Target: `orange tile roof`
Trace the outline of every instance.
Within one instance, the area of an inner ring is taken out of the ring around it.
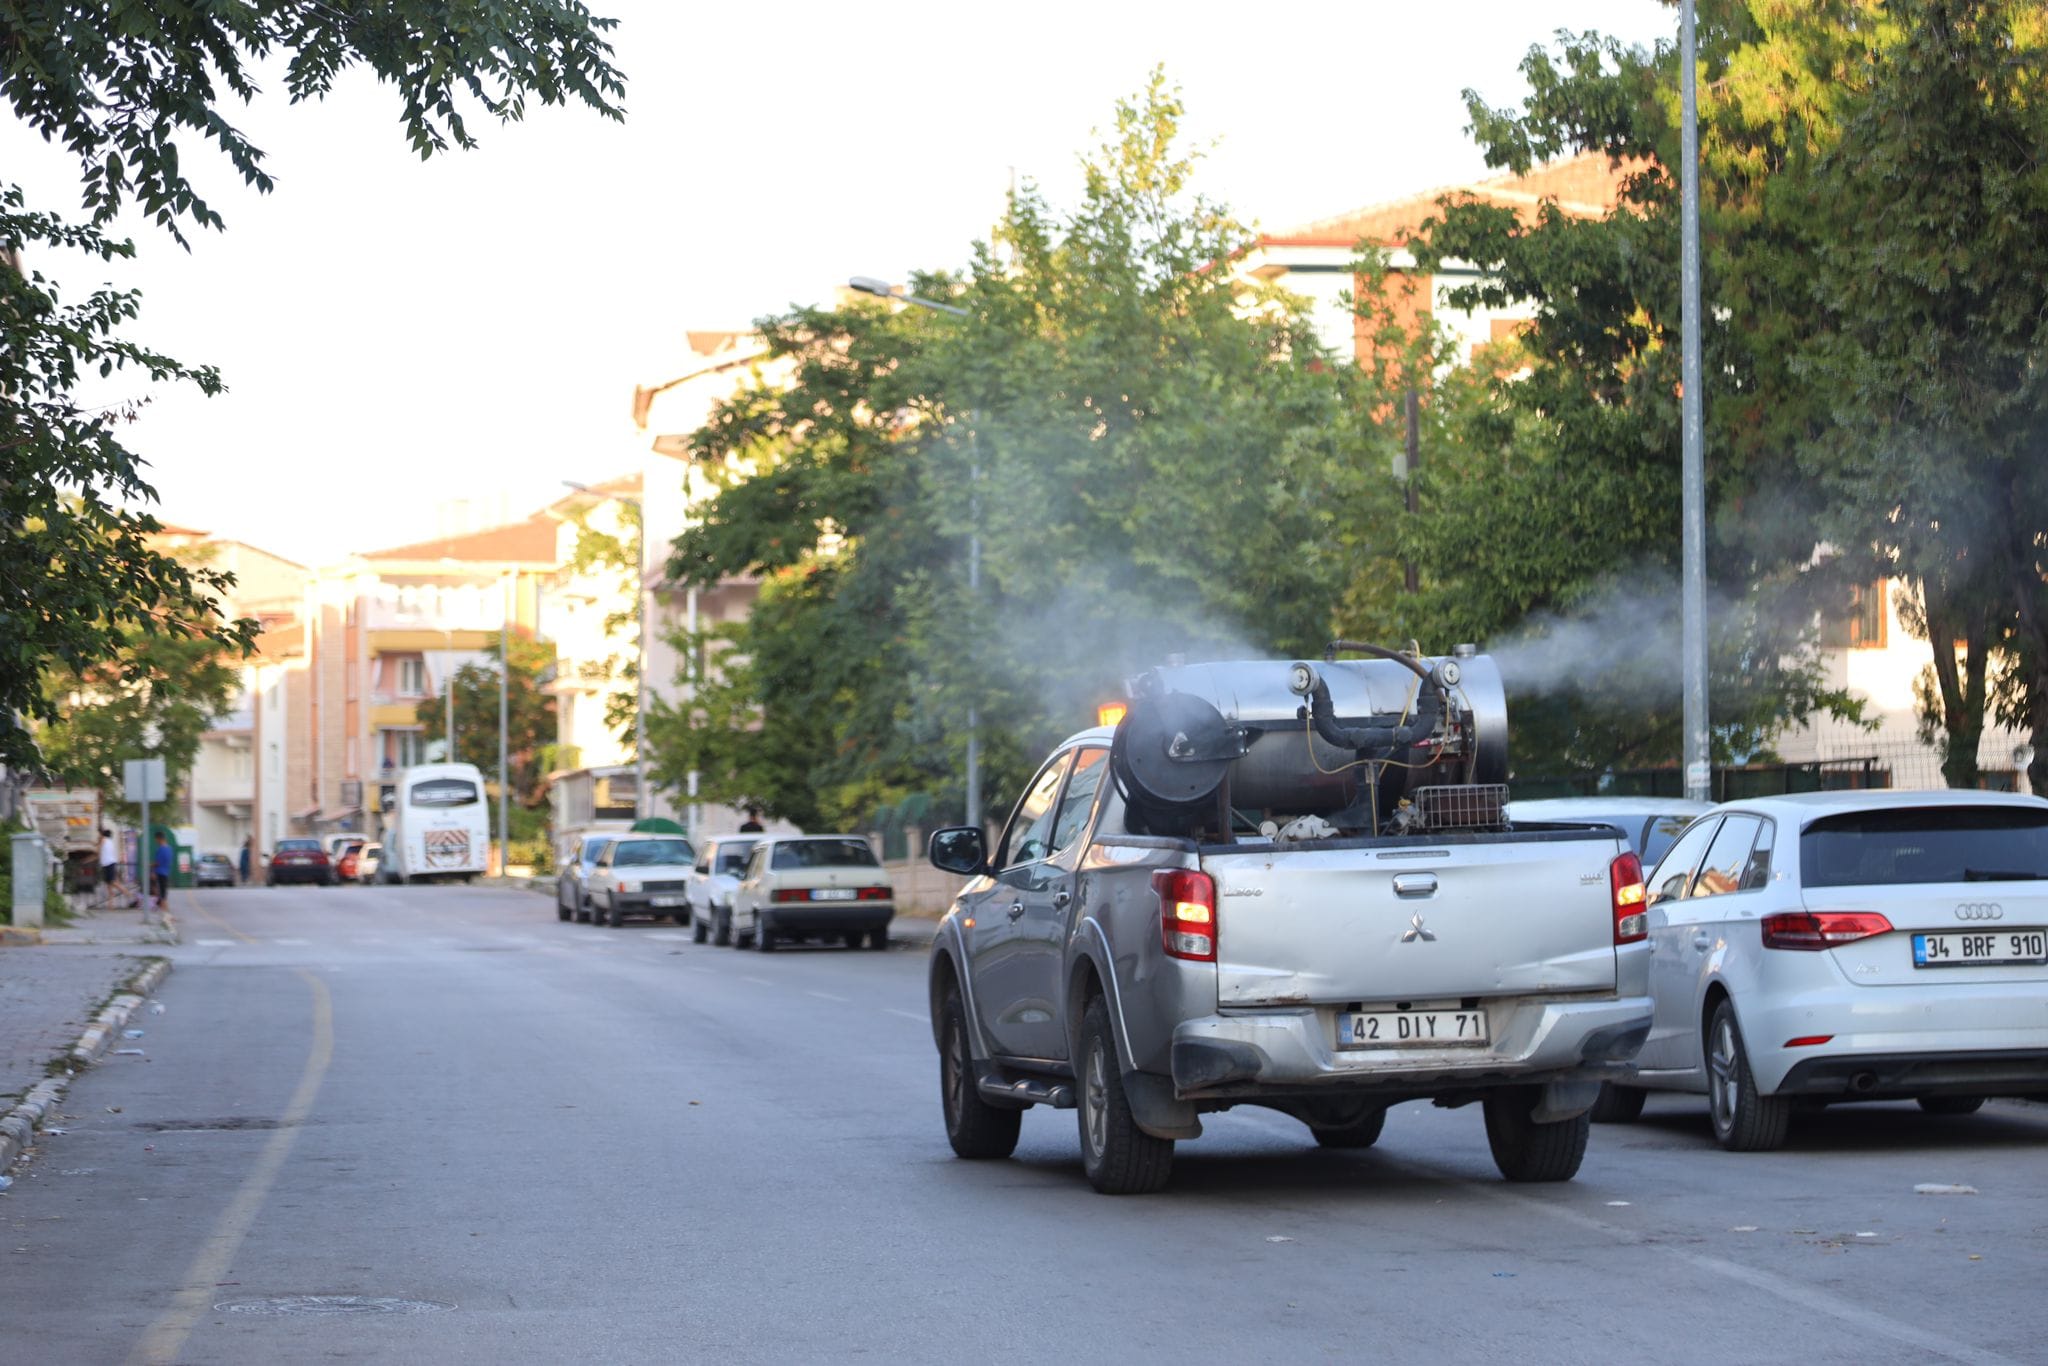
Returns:
[[[1517,175],[1511,173],[1436,189],[1322,219],[1288,231],[1262,236],[1261,244],[1303,246],[1353,246],[1362,239],[1384,246],[1399,245],[1427,218],[1438,212],[1438,200],[1445,196],[1467,196],[1529,213],[1545,200],[1555,200],[1563,213],[1592,218],[1607,213],[1618,201],[1624,180],[1642,169],[1642,162],[1612,164],[1604,152],[1588,152]]]
[[[551,518],[539,517],[460,536],[435,539],[361,554],[359,558],[368,561],[437,561],[443,559],[484,563],[523,563],[553,565],[556,559],[558,523]]]

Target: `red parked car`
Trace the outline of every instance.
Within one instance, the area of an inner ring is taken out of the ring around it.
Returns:
[[[334,885],[336,878],[335,870],[326,851],[317,839],[281,839],[274,848],[269,865],[268,881],[272,886],[293,882],[308,882],[320,885]]]

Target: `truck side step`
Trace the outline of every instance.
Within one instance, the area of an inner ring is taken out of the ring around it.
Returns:
[[[1073,1088],[1069,1085],[1030,1078],[1007,1080],[1001,1077],[984,1075],[978,1079],[977,1086],[981,1094],[988,1099],[1046,1105],[1059,1109],[1073,1109],[1076,1104]]]

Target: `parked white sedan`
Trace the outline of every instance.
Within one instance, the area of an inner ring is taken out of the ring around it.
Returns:
[[[684,884],[694,860],[694,849],[686,839],[670,835],[622,835],[608,843],[587,876],[587,892],[593,908],[612,927],[621,926],[627,916],[672,917],[678,925],[689,923]]]
[[[733,894],[730,918],[735,943],[769,952],[780,942],[805,938],[840,940],[849,948],[885,949],[894,909],[893,888],[866,840],[856,836],[764,836],[750,853],[746,869]]]
[[[755,835],[717,836],[705,842],[688,879],[685,893],[695,942],[701,944],[710,939],[721,947],[731,942],[733,897],[747,864],[749,855],[760,838]]]
[[[1705,1093],[1718,1141],[1730,1150],[1769,1150],[1783,1143],[1795,1105],[1910,1098],[1935,1115],[1968,1115],[1992,1095],[2048,1095],[2048,800],[1999,793],[1856,791],[1788,796],[1732,802],[1690,826],[1650,877],[1647,908],[1654,1017],[1634,1086],[1615,1088],[1601,1118],[1626,1121],[1640,1113],[1646,1088]]]

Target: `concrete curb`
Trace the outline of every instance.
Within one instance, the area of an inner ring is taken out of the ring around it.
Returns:
[[[172,966],[168,959],[155,959],[131,977],[119,994],[103,1009],[69,1052],[67,1060],[75,1071],[91,1065],[120,1033],[133,1013],[163,980]],[[33,1143],[35,1130],[57,1106],[73,1078],[69,1076],[47,1078],[38,1084],[0,1120],[0,1173],[6,1172]]]

